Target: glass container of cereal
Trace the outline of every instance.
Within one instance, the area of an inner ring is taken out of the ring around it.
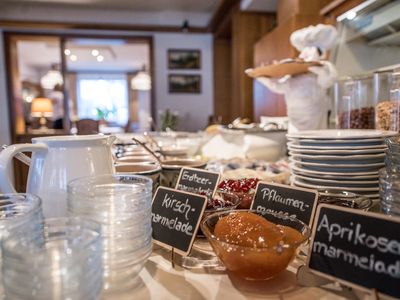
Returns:
[[[339,81],[335,87],[336,120],[336,127],[342,129],[371,129],[375,128],[375,106],[373,94],[373,80],[372,76],[365,76],[354,78],[349,77]]]
[[[382,130],[400,131],[400,69],[394,72],[390,71],[384,72],[376,72],[374,75],[374,96],[376,100],[376,128]]]

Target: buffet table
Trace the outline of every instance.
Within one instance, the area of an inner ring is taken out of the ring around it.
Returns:
[[[141,272],[138,285],[134,290],[119,294],[114,295],[105,299],[119,300],[138,299],[189,299],[193,300],[202,299],[227,299],[232,300],[255,299],[322,299],[326,300],[333,299],[347,299],[337,295],[333,292],[329,292],[319,288],[311,287],[302,287],[297,284],[296,279],[296,271],[298,266],[302,264],[300,260],[295,260],[286,271],[274,279],[255,284],[251,282],[239,281],[230,278],[225,273],[219,274],[211,274],[204,271],[197,271],[185,270],[178,266],[172,267],[169,258],[167,251],[160,249],[155,251],[152,255]]]

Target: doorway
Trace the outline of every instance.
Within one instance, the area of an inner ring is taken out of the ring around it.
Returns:
[[[109,133],[142,131],[149,130],[153,120],[154,100],[152,89],[152,37],[121,37],[58,35],[7,33],[6,40],[10,109],[13,141],[17,141],[17,136],[27,134],[61,134],[76,133],[76,122],[89,119],[98,122],[98,132]],[[48,107],[42,112],[32,110],[38,99],[47,99]]]

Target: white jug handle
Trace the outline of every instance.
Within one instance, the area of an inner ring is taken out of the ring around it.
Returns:
[[[16,191],[9,176],[12,165],[12,160],[15,155],[22,152],[28,152],[47,151],[48,147],[44,144],[32,144],[26,143],[28,144],[18,144],[12,145],[0,152],[0,193],[16,193]]]

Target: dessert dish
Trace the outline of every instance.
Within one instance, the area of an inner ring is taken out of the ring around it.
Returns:
[[[221,181],[218,186],[219,189],[226,192],[232,193],[238,196],[240,201],[238,208],[246,209],[250,208],[255,192],[257,185],[260,180],[257,178],[246,178],[244,179],[237,179],[239,180],[231,179],[226,179]]]
[[[368,197],[350,192],[333,189],[328,189],[326,190],[322,190],[319,192],[318,203],[323,205],[323,203],[328,204],[345,207],[362,210],[367,210],[371,208],[374,202]]]
[[[244,168],[238,168],[238,169],[226,171],[221,175],[221,180],[228,179],[232,179],[236,180],[250,178],[257,178],[262,181],[280,183],[287,184],[289,179],[289,172],[272,173],[271,171],[255,170]]]

